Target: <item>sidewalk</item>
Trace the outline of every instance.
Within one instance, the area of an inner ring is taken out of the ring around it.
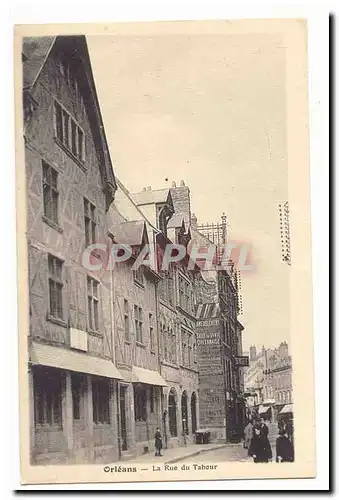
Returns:
[[[202,453],[212,451],[229,446],[229,444],[220,444],[213,443],[209,444],[201,445],[194,444],[186,446],[182,446],[168,449],[162,450],[163,454],[161,457],[155,457],[154,452],[143,455],[132,459],[124,460],[124,463],[150,463],[169,464],[191,457],[198,455]]]

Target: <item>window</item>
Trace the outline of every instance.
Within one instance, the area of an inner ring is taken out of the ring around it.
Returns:
[[[133,269],[133,275],[134,281],[141,285],[144,285],[144,273],[143,266],[141,265],[139,265],[137,269]],[[135,257],[137,258],[140,252],[140,250],[136,252]]]
[[[170,332],[171,338],[170,337],[171,353],[171,362],[176,364],[177,362],[177,353],[176,338],[176,334],[174,329],[173,332],[171,328]]]
[[[85,242],[86,246],[87,246],[96,242],[96,207],[85,198],[84,197],[84,209],[85,231]]]
[[[48,257],[49,281],[49,293],[50,315],[56,318],[62,319],[63,315],[62,300],[62,293],[63,287],[62,274],[63,262],[59,259],[49,254]]]
[[[62,422],[62,379],[61,372],[48,371],[38,368],[33,371],[34,403],[34,415],[35,425],[61,426]]]
[[[99,322],[98,311],[99,307],[98,288],[99,283],[91,277],[87,277],[87,284],[88,306],[88,325],[90,330],[97,332],[99,331]]]
[[[179,303],[180,307],[187,311],[191,311],[192,309],[192,303],[190,289],[190,284],[184,278],[180,277],[179,278]]]
[[[193,361],[195,365],[197,362],[197,357],[196,344],[194,344],[193,347]]]
[[[135,327],[136,337],[136,341],[140,343],[142,343],[143,339],[143,326],[142,313],[142,309],[139,307],[135,305],[134,308]]]
[[[134,403],[135,421],[146,421],[147,419],[147,395],[146,388],[142,387],[138,387],[134,386]]]
[[[124,300],[124,324],[125,340],[130,340],[129,323],[129,305],[127,300],[125,298]]]
[[[80,420],[82,411],[81,412],[81,407],[83,391],[83,380],[81,376],[81,375],[73,373],[71,377],[72,398],[73,408],[73,419],[76,420]]]
[[[93,415],[93,422],[96,424],[110,424],[109,399],[109,379],[98,379],[92,378],[92,393]]]
[[[187,365],[188,357],[188,346],[187,344],[188,340],[187,335],[185,330],[182,330],[182,365],[186,366]]]
[[[149,324],[150,342],[150,348],[151,352],[154,352],[155,350],[155,341],[154,334],[153,319],[153,315],[151,314],[149,314]]]
[[[43,168],[43,192],[44,214],[48,219],[58,225],[58,200],[59,194],[57,186],[58,173],[49,165],[44,161],[42,162]]]
[[[70,115],[56,100],[54,103],[54,112],[55,130],[56,138],[81,162],[84,162],[85,158],[85,138],[84,133],[80,127]]]
[[[188,350],[188,363],[189,367],[191,367],[193,363],[193,360],[192,347],[193,346],[189,345]]]

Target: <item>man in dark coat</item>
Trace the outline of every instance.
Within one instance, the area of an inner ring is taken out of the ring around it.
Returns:
[[[279,430],[279,435],[276,441],[276,462],[294,462],[294,448],[291,442],[287,436],[287,431],[283,428]]]
[[[162,442],[162,438],[160,428],[157,428],[155,435],[155,456],[161,456]]]
[[[255,427],[254,430],[249,451],[249,455],[252,456],[255,463],[268,463],[268,461],[272,459],[272,452],[270,444],[268,437],[268,429],[267,425],[262,422],[258,422]]]

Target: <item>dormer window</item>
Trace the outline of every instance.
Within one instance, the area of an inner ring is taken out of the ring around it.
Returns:
[[[164,204],[164,205],[157,206],[157,221],[158,227],[162,233],[166,236],[167,236],[167,227],[169,219],[173,216],[173,212],[168,205]]]

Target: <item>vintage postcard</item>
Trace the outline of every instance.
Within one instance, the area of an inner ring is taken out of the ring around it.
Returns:
[[[159,481],[316,477],[315,442],[309,182],[307,23],[303,19],[273,20],[191,21],[85,25],[20,25],[15,27],[16,138],[19,330],[21,479],[23,484]]]

